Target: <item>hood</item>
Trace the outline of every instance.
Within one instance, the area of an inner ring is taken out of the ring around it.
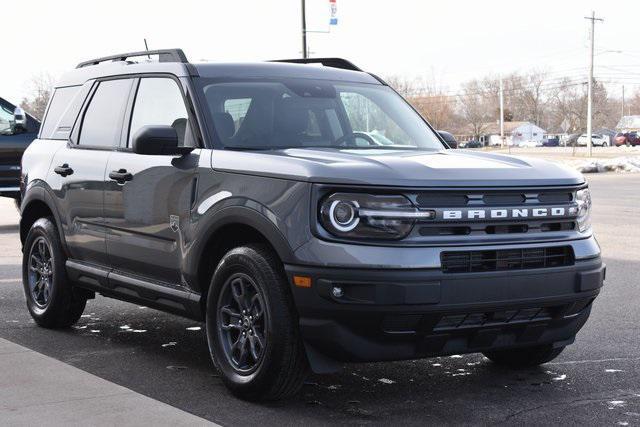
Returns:
[[[217,170],[321,183],[414,187],[455,187],[579,185],[585,182],[583,176],[576,171],[554,163],[538,159],[463,150],[443,150],[439,151],[371,149],[335,149],[325,148],[296,149],[261,151],[247,151],[215,150],[212,156],[212,165]]]

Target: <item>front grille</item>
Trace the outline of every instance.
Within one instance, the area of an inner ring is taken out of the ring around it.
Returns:
[[[518,240],[523,238],[545,240],[561,240],[572,236],[576,231],[575,216],[569,209],[575,207],[574,192],[577,187],[557,188],[495,188],[462,190],[458,189],[431,189],[404,193],[420,210],[432,210],[436,213],[434,219],[420,221],[405,241],[418,242],[430,241],[449,244],[461,241],[472,242],[504,242]],[[551,209],[563,209],[561,214],[551,214]],[[543,210],[544,214],[534,214],[535,210]]]
[[[526,190],[501,190],[471,191],[463,192],[433,191],[416,193],[414,196],[416,204],[421,208],[458,207],[470,207],[474,206],[493,207],[526,205],[530,206],[544,204],[563,204],[571,202],[573,199],[572,191],[564,189],[550,190],[544,190],[528,189]]]
[[[517,249],[443,252],[441,256],[441,268],[444,273],[464,273],[545,268],[572,265],[574,261],[572,248],[568,246],[555,247]]]

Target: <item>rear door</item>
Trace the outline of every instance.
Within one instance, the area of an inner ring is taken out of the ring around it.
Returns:
[[[181,258],[185,250],[182,231],[188,224],[196,187],[196,172],[200,153],[197,149],[186,155],[143,155],[132,152],[130,148],[133,135],[144,125],[166,125],[175,127],[180,145],[195,146],[192,122],[189,115],[180,81],[171,77],[141,77],[135,82],[136,90],[123,147],[108,159],[107,176],[112,172],[128,175],[128,181],[109,180],[106,185],[105,200],[105,220],[107,228],[107,246],[109,261],[114,270],[125,275],[170,285],[180,284]]]
[[[104,220],[105,169],[109,158],[119,145],[122,132],[122,125],[132,83],[132,79],[114,79],[97,82],[94,86],[87,105],[81,114],[77,127],[74,131],[68,144],[56,152],[48,179],[55,196],[68,249],[72,259],[92,264],[107,265]]]

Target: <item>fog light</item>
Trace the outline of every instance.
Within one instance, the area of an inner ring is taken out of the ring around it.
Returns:
[[[344,292],[342,288],[337,286],[334,286],[332,289],[332,295],[337,298],[341,298],[344,294]]]

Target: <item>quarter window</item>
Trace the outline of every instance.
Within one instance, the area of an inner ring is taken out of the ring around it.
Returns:
[[[167,78],[142,78],[137,93],[131,121],[129,136],[129,146],[131,146],[131,140],[137,131],[144,126],[149,125],[164,125],[174,127],[178,136],[179,145],[183,146],[188,127],[188,115],[180,89],[174,80]]]
[[[119,79],[100,82],[85,113],[80,135],[79,142],[81,146],[114,147],[119,144],[124,113],[131,86],[131,79]]]

